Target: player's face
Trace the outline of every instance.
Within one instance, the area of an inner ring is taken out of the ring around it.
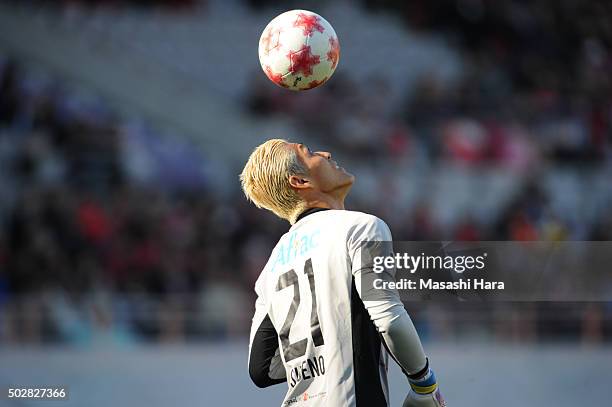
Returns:
[[[324,193],[331,194],[344,191],[344,196],[348,192],[354,181],[354,176],[338,165],[332,158],[331,153],[323,151],[312,152],[306,145],[294,143],[292,146],[308,170],[307,178],[311,184],[311,187]]]

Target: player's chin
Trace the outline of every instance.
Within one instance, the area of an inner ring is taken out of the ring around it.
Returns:
[[[355,176],[343,169],[340,178],[342,186],[351,186],[355,181]]]
[[[340,171],[343,176],[347,178],[349,178],[354,181],[355,177],[352,173],[348,172],[344,167],[340,167]]]
[[[344,177],[348,175],[349,176],[353,176],[343,167],[339,166],[336,164],[335,168],[332,164],[332,168],[335,172],[337,176]]]

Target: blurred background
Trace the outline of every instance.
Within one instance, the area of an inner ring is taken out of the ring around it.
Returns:
[[[435,0],[391,1],[141,0],[0,0],[0,386],[68,385],[71,400],[48,405],[109,406],[279,405],[284,386],[261,391],[249,382],[246,365],[249,327],[254,303],[253,284],[277,240],[289,225],[247,204],[239,188],[238,175],[251,150],[265,139],[279,137],[307,143],[314,149],[329,151],[358,177],[347,207],[375,214],[388,222],[396,240],[612,240],[612,4],[608,1]],[[451,406],[546,406],[607,405],[612,396],[612,302],[465,303],[409,302],[407,308],[421,334]],[[257,44],[262,30],[275,15],[292,8],[306,8],[321,14],[334,26],[341,43],[341,59],[334,77],[322,88],[298,94],[277,87],[267,80],[257,61]],[[394,368],[391,383],[394,406],[407,392],[407,383]],[[2,398],[0,405],[26,406],[30,403]],[[588,279],[588,270],[575,270]]]

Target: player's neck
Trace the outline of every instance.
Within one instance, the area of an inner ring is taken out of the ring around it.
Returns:
[[[313,208],[320,208],[341,210],[345,210],[344,201],[344,197],[335,197],[328,195],[323,195],[315,197],[306,201],[306,206],[308,209]]]

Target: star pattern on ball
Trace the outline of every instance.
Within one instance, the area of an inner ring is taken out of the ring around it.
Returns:
[[[270,27],[266,32],[265,37],[262,38],[262,42],[264,46],[264,51],[267,56],[272,50],[273,50],[281,47],[280,36],[282,32],[281,28]]]
[[[280,86],[286,88],[287,86],[283,81],[283,79],[282,74],[278,73],[278,74],[273,72],[270,66],[265,66],[265,72],[267,76],[271,81]]]
[[[332,67],[332,69],[335,69],[337,65],[339,58],[340,51],[338,39],[334,37],[330,37],[329,40],[330,45],[330,49],[327,53],[327,61],[331,61]]]
[[[326,77],[319,81],[318,80],[314,80],[308,83],[307,86],[304,87],[303,90],[308,90],[312,89],[321,85],[327,81],[328,77]]]
[[[312,54],[310,46],[303,46],[300,50],[296,51],[290,51],[287,55],[290,61],[289,71],[294,74],[298,73],[302,73],[306,77],[312,75],[313,71],[313,67],[320,63],[320,56]]]
[[[315,15],[310,15],[303,13],[299,13],[296,20],[293,25],[295,27],[302,27],[304,36],[311,36],[315,30],[321,33],[325,32],[324,31],[324,27],[319,23],[319,18]]]

